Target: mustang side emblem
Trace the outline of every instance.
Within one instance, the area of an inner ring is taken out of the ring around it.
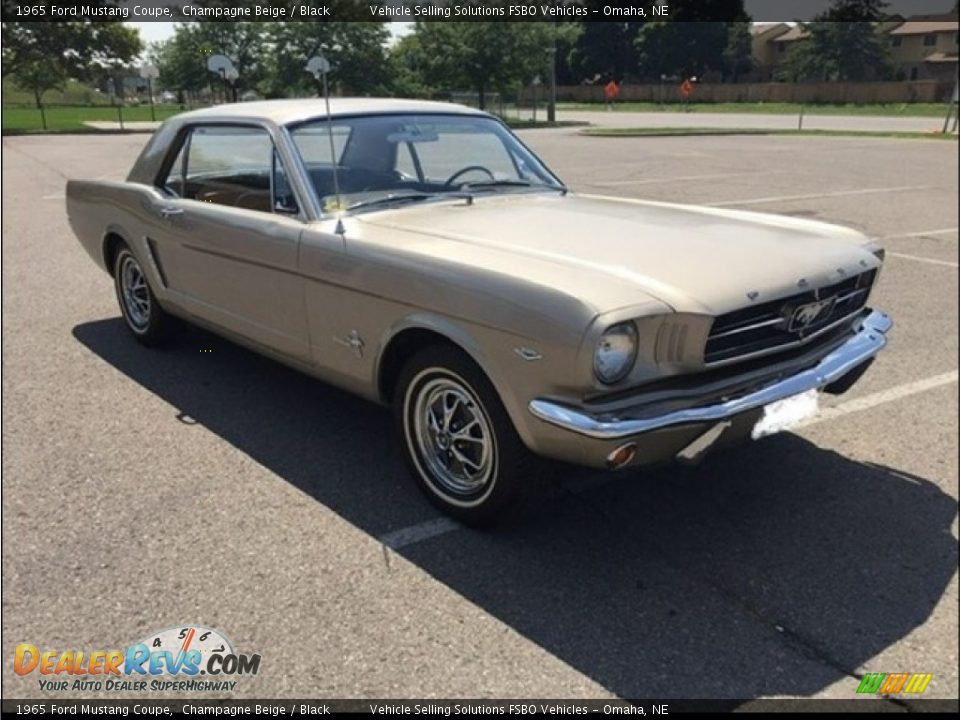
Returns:
[[[829,317],[836,300],[836,297],[831,298],[799,306],[792,313],[789,326],[789,331],[797,331],[801,332],[808,328]]]

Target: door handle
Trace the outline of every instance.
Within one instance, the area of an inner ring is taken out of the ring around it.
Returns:
[[[161,207],[159,210],[159,214],[162,218],[167,219],[172,217],[179,216],[184,214],[184,210],[182,208],[172,207]]]

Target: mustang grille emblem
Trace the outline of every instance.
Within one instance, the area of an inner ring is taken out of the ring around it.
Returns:
[[[793,332],[801,332],[827,319],[830,315],[836,301],[835,297],[799,306],[794,309],[790,315],[789,330]]]

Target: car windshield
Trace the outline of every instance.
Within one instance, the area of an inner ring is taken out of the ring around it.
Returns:
[[[350,118],[317,119],[297,126],[290,131],[324,212],[340,209],[369,209],[465,194],[526,192],[563,189],[562,183],[514,136],[498,121],[486,117],[447,115],[385,115]],[[340,192],[339,203],[336,194],[337,185]]]

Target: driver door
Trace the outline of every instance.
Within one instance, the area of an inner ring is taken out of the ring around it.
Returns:
[[[298,273],[297,260],[300,238],[304,225],[294,193],[286,182],[286,174],[266,127],[225,125],[198,125],[190,128],[161,185],[165,198],[155,204],[148,237],[169,292],[191,314],[283,354],[307,361],[310,356],[303,297],[303,282]]]

